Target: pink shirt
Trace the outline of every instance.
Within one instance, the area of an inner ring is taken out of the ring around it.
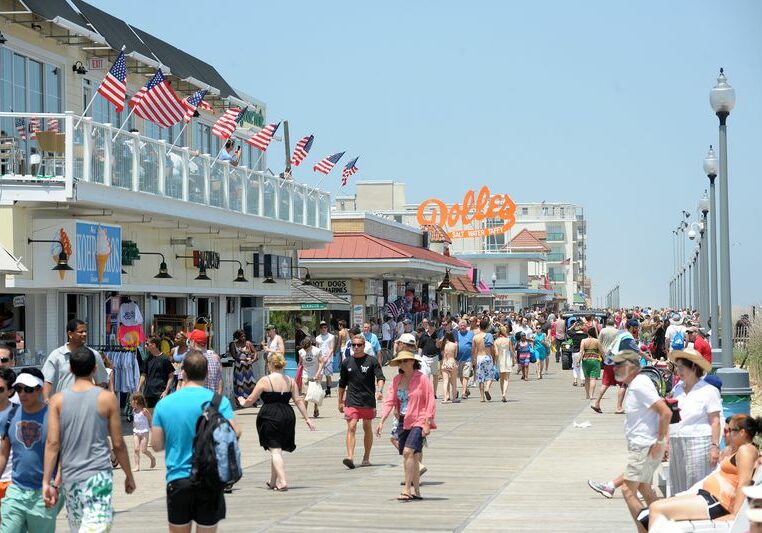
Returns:
[[[407,409],[404,419],[403,429],[409,429],[413,427],[423,427],[426,420],[430,420],[430,428],[435,430],[436,426],[434,421],[436,406],[432,384],[420,371],[414,371],[408,385],[408,400]],[[399,374],[394,377],[384,400],[382,412],[382,418],[386,416],[395,408],[399,413],[400,403],[396,393],[403,375]]]

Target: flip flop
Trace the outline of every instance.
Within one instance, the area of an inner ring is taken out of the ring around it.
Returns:
[[[272,490],[276,487],[272,485],[271,485],[269,481],[265,481],[265,484],[269,490]]]
[[[277,487],[277,486],[272,489],[272,490],[278,492],[284,492],[288,491],[288,487],[287,486],[281,487]]]
[[[601,408],[590,405],[591,409],[600,414],[602,414],[602,412]]]
[[[413,501],[414,499],[411,495],[404,493],[400,493],[400,494],[397,498],[398,501],[406,502]]]
[[[368,461],[363,461],[361,464],[362,467],[369,467],[373,465]]]
[[[344,458],[342,462],[347,468],[351,469],[355,469],[356,467],[352,460],[348,458]]]
[[[485,391],[485,396],[488,401],[491,401],[491,396],[489,392],[487,391]]]
[[[410,495],[413,500],[423,500],[424,498],[419,495],[412,494],[414,495]]]
[[[625,414],[625,411],[615,411],[615,414]]]
[[[428,469],[427,467],[423,467],[419,472],[419,477],[424,475],[426,473]]]

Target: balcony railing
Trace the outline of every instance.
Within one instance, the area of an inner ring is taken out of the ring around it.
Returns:
[[[565,234],[562,232],[558,233],[547,233],[546,237],[546,241],[549,242],[561,242],[565,241]]]
[[[117,135],[117,128],[71,114],[12,113],[0,112],[0,122],[3,132],[0,136],[0,185],[21,182],[65,189],[67,199],[73,196],[73,182],[80,181],[100,184],[107,187],[154,195],[222,209],[330,230],[330,195],[320,190],[240,166],[235,167],[208,154],[200,154],[185,147],[172,147],[166,142],[123,131]],[[28,125],[33,117],[39,119],[41,132],[36,133],[37,140],[32,140]],[[22,139],[16,124],[17,119],[23,119],[26,140]],[[51,120],[58,120],[58,133],[48,131]]]
[[[566,275],[563,273],[554,273],[552,272],[548,274],[548,277],[551,282],[565,282],[566,280]]]
[[[561,252],[555,252],[551,253],[547,253],[547,261],[550,262],[562,262],[565,258],[564,256],[565,254]]]

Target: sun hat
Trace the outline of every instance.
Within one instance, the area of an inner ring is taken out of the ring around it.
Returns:
[[[389,362],[389,366],[399,366],[402,361],[407,360],[417,360],[414,354],[408,351],[402,351],[397,354],[397,356]]]
[[[673,313],[670,317],[670,323],[674,325],[681,325],[683,322],[683,318],[681,314],[679,313]]]
[[[201,345],[205,345],[208,340],[208,334],[204,331],[198,329],[194,329],[188,334],[186,338],[191,341],[197,344]]]
[[[631,350],[624,350],[612,357],[614,363],[630,362],[635,364],[640,365],[640,360],[641,356],[638,352]]]
[[[705,373],[709,373],[712,369],[712,364],[703,357],[699,352],[692,348],[686,348],[682,350],[674,350],[668,354],[669,360],[674,362],[678,359],[685,359],[699,366]]]
[[[411,333],[404,333],[399,337],[398,342],[399,342],[403,344],[408,344],[415,345],[417,344],[415,336]]]

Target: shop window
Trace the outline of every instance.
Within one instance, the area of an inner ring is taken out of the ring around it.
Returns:
[[[25,312],[24,299],[24,295],[4,294],[0,296],[0,341],[6,345],[19,350],[24,348]]]

